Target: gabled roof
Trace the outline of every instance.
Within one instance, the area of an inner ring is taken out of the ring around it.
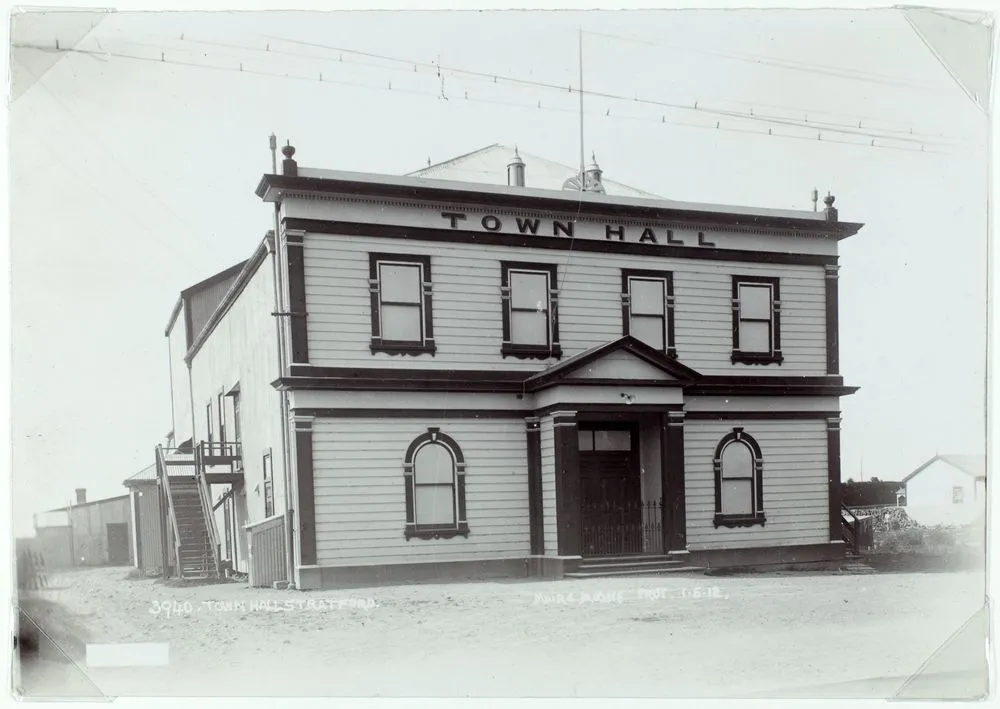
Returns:
[[[247,263],[247,261],[242,261],[199,282],[182,290],[178,298],[172,311],[165,330],[165,335],[169,336],[170,332],[182,309],[184,301],[192,295],[221,282],[226,280],[235,278]]]
[[[699,373],[632,336],[626,335],[616,340],[591,348],[566,359],[555,365],[526,379],[524,383],[526,391],[533,392],[552,386],[568,378],[574,373],[617,352],[625,352],[650,365],[660,372],[665,374],[679,386],[686,384],[701,378]]]
[[[494,144],[407,174],[407,176],[479,183],[508,185],[507,167],[514,155],[515,147],[500,144]],[[525,164],[525,186],[539,189],[562,190],[564,181],[577,175],[579,169],[516,149]],[[658,198],[655,194],[634,188],[615,181],[606,179],[602,176],[602,184],[607,195],[653,198]]]
[[[76,503],[66,506],[43,511],[42,514],[52,512],[70,511],[77,508],[91,506],[106,503],[127,500],[129,496],[126,494],[118,496],[89,501],[80,503]]]
[[[905,484],[936,461],[941,461],[975,479],[986,479],[987,472],[985,456],[949,454],[951,455],[936,455],[905,477],[901,482]]]
[[[125,479],[123,483],[127,488],[137,484],[145,484],[155,482],[157,477],[155,464],[151,464],[133,475]]]

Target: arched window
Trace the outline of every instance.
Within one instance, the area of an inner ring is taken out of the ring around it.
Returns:
[[[741,428],[737,427],[721,439],[716,449],[714,458],[715,490],[715,527],[743,527],[766,523],[763,506],[763,463],[761,449],[757,442]]]
[[[406,525],[404,534],[407,540],[415,537],[425,539],[451,538],[458,535],[468,536],[469,529],[465,513],[465,461],[460,447],[451,437],[441,433],[439,428],[428,428],[428,432],[416,438],[409,446],[404,459],[404,472],[406,507]]]

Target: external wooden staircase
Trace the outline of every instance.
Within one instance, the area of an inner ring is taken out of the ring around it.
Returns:
[[[183,579],[219,578],[221,574],[221,547],[215,525],[210,485],[214,483],[231,485],[242,482],[243,477],[238,444],[221,445],[209,443],[200,444],[191,450],[155,448],[158,486],[161,496],[161,509],[165,511],[161,518],[161,527],[164,539],[172,538],[176,564],[169,564],[167,544],[163,549],[163,569],[173,568],[174,576]],[[225,473],[209,473],[209,466],[230,466],[230,471]]]
[[[178,528],[177,565],[181,578],[199,578],[218,577],[217,558],[210,530],[202,507],[200,490],[195,478],[179,477],[170,482],[173,503],[172,507]]]

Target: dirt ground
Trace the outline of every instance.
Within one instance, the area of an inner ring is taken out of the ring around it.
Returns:
[[[252,589],[240,584],[171,587],[161,581],[128,579],[123,568],[73,571],[51,579],[49,588],[28,599],[47,608],[41,627],[61,647],[73,647],[59,628],[85,628],[88,643],[168,643],[169,665],[162,667],[128,668],[89,667],[78,652],[62,659],[50,655],[22,663],[20,683],[26,696],[293,696],[656,697],[807,696],[888,697],[896,693],[984,604],[984,572],[845,575],[796,573],[711,577],[697,574],[636,578],[436,584],[315,592]],[[963,673],[959,690],[968,686],[967,673],[981,673],[983,660],[975,651],[951,669]],[[50,609],[65,613],[62,626]]]

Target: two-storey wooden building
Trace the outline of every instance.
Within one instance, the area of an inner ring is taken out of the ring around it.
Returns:
[[[398,177],[301,168],[287,146],[281,174],[264,175],[256,194],[274,205],[276,230],[238,270],[199,333],[172,333],[175,433],[202,456],[203,510],[225,498],[205,533],[216,547],[231,558],[260,582],[283,577],[288,565],[300,589],[370,581],[529,574],[556,576],[630,569],[829,560],[844,556],[840,499],[839,397],[849,394],[838,366],[838,243],[862,226],[840,221],[831,196],[820,213],[681,203],[651,197],[612,195],[596,166],[584,176],[585,191],[530,188],[531,161],[511,160],[507,184],[495,185],[421,176]]]

